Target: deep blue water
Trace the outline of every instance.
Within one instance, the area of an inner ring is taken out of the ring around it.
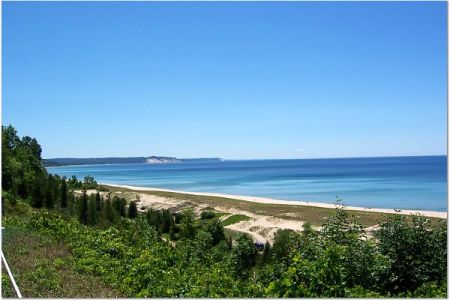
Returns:
[[[343,199],[344,204],[353,206],[447,211],[447,156],[423,156],[416,157],[360,158],[281,160],[242,160],[217,162],[179,163],[154,165],[150,164],[128,164],[71,166],[47,168],[49,172],[70,177],[75,174],[80,179],[87,175],[92,175],[98,182],[201,192],[209,192],[266,197],[278,199],[311,201],[329,203],[334,203],[337,195]]]

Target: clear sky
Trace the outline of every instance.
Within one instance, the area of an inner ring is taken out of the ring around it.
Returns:
[[[15,125],[19,134],[36,137],[42,146],[44,157],[88,157],[157,155],[183,157],[220,157],[232,159],[261,158],[300,158],[446,154],[447,92],[447,4],[443,2],[358,3],[354,2],[288,3],[138,3],[88,3],[84,2],[38,3],[3,2],[3,84],[2,123]]]

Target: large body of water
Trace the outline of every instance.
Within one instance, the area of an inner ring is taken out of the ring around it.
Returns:
[[[242,160],[215,162],[179,163],[154,165],[150,164],[128,164],[69,166],[47,168],[49,172],[68,177],[75,175],[80,179],[87,175],[93,176],[98,182],[170,189],[197,192],[207,192],[264,197],[289,200],[299,200],[329,203],[334,203],[338,195],[346,205],[379,208],[390,208],[447,211],[447,156],[423,156],[421,157],[350,158],[336,159],[259,160]]]

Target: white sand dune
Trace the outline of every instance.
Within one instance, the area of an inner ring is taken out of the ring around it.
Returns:
[[[306,206],[329,208],[335,208],[336,204],[294,200],[281,200],[268,198],[249,196],[235,195],[216,193],[190,192],[156,188],[142,187],[126,185],[120,185],[105,183],[105,185],[124,188],[136,191],[157,191],[178,193],[185,194],[204,196],[220,197],[224,198],[247,201],[256,203],[275,204],[283,205]],[[399,214],[403,215],[420,214],[427,217],[441,218],[446,219],[447,217],[447,212],[416,210],[397,210],[385,208],[368,208],[352,206],[345,206],[346,210],[354,211],[373,212],[392,214]]]

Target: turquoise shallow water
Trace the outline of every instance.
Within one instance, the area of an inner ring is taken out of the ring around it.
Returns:
[[[75,174],[79,179],[90,174],[99,182],[171,189],[183,191],[208,192],[265,197],[290,200],[300,200],[330,203],[334,203],[336,196],[341,197],[345,205],[379,208],[390,208],[447,211],[447,156],[422,156],[416,157],[318,159],[286,160],[241,160],[216,162],[182,163],[164,164],[158,165],[142,164],[91,165],[55,167],[47,168],[49,172],[70,177]]]

